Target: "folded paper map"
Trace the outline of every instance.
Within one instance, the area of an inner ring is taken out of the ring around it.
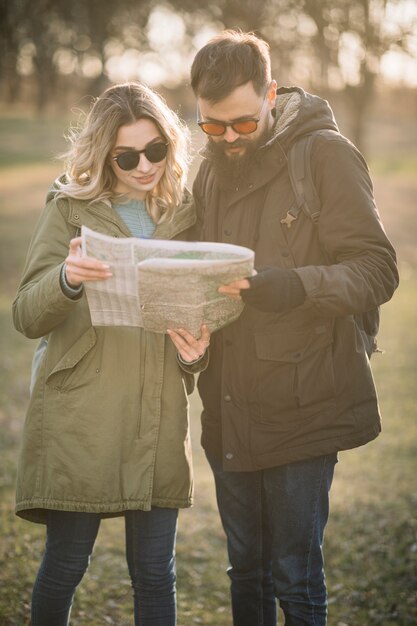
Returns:
[[[89,281],[84,283],[93,326],[140,326],[150,331],[165,333],[167,329],[183,328],[199,337],[201,325],[205,323],[212,332],[233,321],[239,316],[243,308],[243,303],[218,293],[219,286],[250,276],[253,270],[254,252],[244,247],[220,243],[187,242],[168,240],[129,238],[117,238],[104,235],[82,226],[82,254],[103,261],[111,266],[112,277],[101,281]]]

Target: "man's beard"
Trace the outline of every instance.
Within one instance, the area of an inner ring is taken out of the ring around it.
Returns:
[[[215,142],[210,138],[206,146],[206,154],[213,164],[216,177],[221,187],[234,187],[238,186],[243,182],[248,181],[248,177],[255,160],[255,155],[261,145],[266,143],[271,133],[270,129],[266,128],[261,135],[257,139],[253,141],[242,138],[238,138],[235,142],[229,143],[225,141]],[[224,148],[242,147],[246,148],[243,155],[227,155]]]

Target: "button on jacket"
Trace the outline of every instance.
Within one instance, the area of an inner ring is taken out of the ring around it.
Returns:
[[[193,191],[203,239],[244,245],[255,249],[255,267],[276,266],[295,270],[304,285],[306,299],[302,305],[285,313],[263,313],[247,305],[238,320],[213,335],[211,341],[209,366],[199,377],[198,386],[203,403],[202,442],[207,451],[221,460],[225,470],[247,471],[280,465],[359,446],[376,437],[380,431],[380,418],[374,382],[361,333],[354,320],[353,314],[370,310],[390,299],[398,283],[395,252],[385,233],[376,208],[367,165],[358,150],[340,134],[328,103],[297,88],[278,90],[275,126],[270,140],[258,149],[252,167],[243,183],[229,188],[216,178],[210,158],[203,160],[195,181]],[[335,131],[316,136],[312,150],[312,175],[323,204],[318,225],[302,212],[290,225],[282,223],[294,202],[286,160],[289,147],[298,136],[320,128]]]

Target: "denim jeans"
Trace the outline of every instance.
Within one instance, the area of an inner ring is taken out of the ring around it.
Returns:
[[[230,565],[228,572],[231,582],[231,595],[234,626],[277,626],[276,598],[284,614],[286,626],[325,626],[327,615],[327,600],[322,549],[324,529],[329,515],[329,493],[338,456],[330,455],[282,466],[251,472],[224,472],[216,461],[209,459],[215,478],[217,501],[222,522],[226,535]]]
[[[125,511],[126,553],[129,572],[133,586],[135,626],[176,626],[176,599],[175,544],[178,509],[154,508],[149,511]],[[90,513],[58,511],[48,511],[46,550],[35,584],[32,599],[32,626],[67,626],[75,590],[88,567],[101,520],[100,514]]]

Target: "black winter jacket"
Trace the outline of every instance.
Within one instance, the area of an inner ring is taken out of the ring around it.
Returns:
[[[204,239],[248,246],[255,250],[255,267],[276,266],[295,269],[304,286],[307,297],[301,306],[285,313],[263,313],[247,305],[238,320],[213,335],[211,343],[209,367],[199,376],[198,387],[203,402],[202,443],[208,454],[221,459],[225,470],[246,471],[275,466],[359,446],[376,437],[380,431],[380,418],[374,382],[361,333],[355,323],[353,315],[373,308],[390,299],[398,283],[395,252],[384,231],[375,205],[371,180],[363,157],[349,141],[340,135],[327,102],[300,89],[278,91],[275,129],[270,140],[258,150],[249,179],[239,188],[229,189],[220,186],[209,158],[202,162],[194,184],[194,196]],[[317,136],[312,153],[312,174],[323,205],[318,226],[302,213],[290,227],[281,222],[294,201],[285,156],[291,143],[300,135],[318,129],[334,130],[331,137]]]

